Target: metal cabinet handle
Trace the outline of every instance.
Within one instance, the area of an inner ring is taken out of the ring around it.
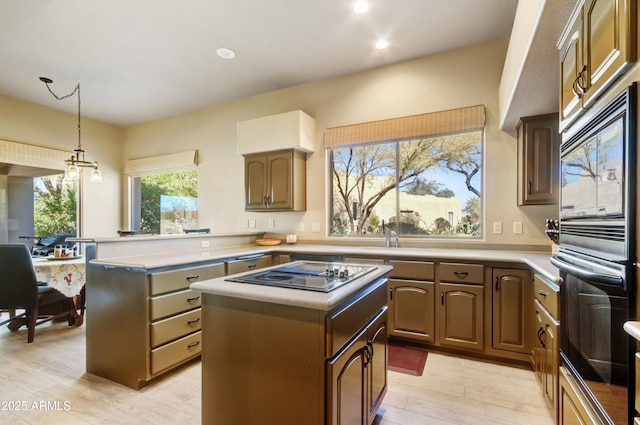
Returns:
[[[583,66],[581,70],[577,73],[576,78],[572,84],[572,91],[577,97],[581,97],[585,94],[586,90],[585,89],[580,83],[580,79],[582,78],[582,74],[587,71],[586,70],[586,66]]]
[[[529,195],[533,194],[532,193],[532,183],[530,180],[527,184],[528,188],[527,190]]]
[[[393,300],[393,288],[390,288],[390,300]]]
[[[186,280],[190,280],[188,281],[199,279],[199,275],[195,275],[191,276],[187,276],[186,279]]]
[[[197,318],[187,321],[187,324],[191,325],[199,322],[200,320],[200,318]]]
[[[546,333],[546,331],[541,327],[538,331],[538,338],[543,348],[546,348],[546,345],[542,338]]]
[[[457,277],[464,278],[468,276],[468,272],[454,271],[454,273]]]
[[[200,343],[200,341],[198,341],[188,344],[187,348],[193,348],[199,345]]]
[[[538,291],[538,295],[545,297],[546,297],[548,293],[546,291],[540,290]]]
[[[199,300],[200,296],[198,294],[198,296],[187,298],[187,302],[191,302]]]
[[[256,268],[257,266],[258,265],[254,263],[252,264],[248,264],[248,268],[251,270]]]
[[[500,289],[499,288],[499,283],[500,281],[498,277],[496,277],[495,280],[495,290],[497,293]]]
[[[441,292],[441,305],[444,305],[444,292]]]

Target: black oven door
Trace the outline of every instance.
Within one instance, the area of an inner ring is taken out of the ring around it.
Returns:
[[[559,270],[563,281],[560,288],[560,323],[561,355],[563,363],[581,386],[602,418],[604,423],[621,424],[628,424],[633,411],[633,388],[628,388],[633,367],[633,347],[622,325],[631,318],[634,310],[632,297],[626,289],[635,278],[633,266],[609,262],[579,254],[562,253],[552,258],[552,262]]]

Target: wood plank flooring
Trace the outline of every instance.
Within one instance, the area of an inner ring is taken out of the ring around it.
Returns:
[[[176,373],[139,391],[134,390],[89,374],[85,373],[85,327],[70,328],[64,323],[48,323],[36,328],[35,342],[26,344],[26,330],[11,332],[4,326],[0,327],[0,423],[21,425],[94,424],[119,424],[190,425],[201,424],[200,407],[200,363],[196,362]],[[525,425],[529,424],[552,425],[553,421],[547,410],[533,371],[431,352],[428,357],[424,373],[421,378],[389,371],[389,390],[376,420],[376,425],[445,425],[460,424]]]

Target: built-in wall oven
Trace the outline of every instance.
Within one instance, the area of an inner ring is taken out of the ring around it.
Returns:
[[[560,332],[561,362],[577,382],[603,422],[610,424],[632,424],[634,410],[633,377],[634,370],[633,353],[634,345],[623,329],[624,322],[635,317],[636,261],[636,112],[636,88],[635,84],[622,92],[602,110],[591,112],[584,125],[561,144],[561,190],[559,252],[551,261],[559,270],[563,281],[560,288]]]

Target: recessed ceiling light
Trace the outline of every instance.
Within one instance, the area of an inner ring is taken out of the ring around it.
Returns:
[[[360,1],[355,2],[352,8],[352,10],[356,13],[365,13],[369,10],[370,6],[368,2],[369,1],[362,0],[358,0]]]
[[[233,59],[235,56],[235,52],[232,50],[228,48],[218,48],[216,51],[217,55],[222,58],[227,59]]]
[[[389,44],[386,40],[378,40],[375,45],[376,49],[380,49],[381,50],[387,48]]]

